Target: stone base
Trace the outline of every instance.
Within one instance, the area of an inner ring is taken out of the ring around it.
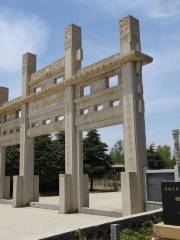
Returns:
[[[34,202],[38,202],[39,200],[39,175],[35,175],[34,177],[34,181],[33,196],[33,200]]]
[[[31,202],[30,201],[29,206],[35,208],[48,209],[55,210],[59,210],[59,205],[57,204],[51,204],[45,203],[35,202]]]
[[[25,199],[24,192],[24,177],[22,176],[14,176],[13,181],[13,199],[12,203],[13,207],[21,207],[25,206],[30,202],[25,202],[24,199]],[[37,176],[34,176],[33,187],[33,192],[32,201],[38,202],[39,200],[39,176],[35,175]]]
[[[163,240],[167,239],[172,240],[180,240],[180,226],[168,225],[163,224],[165,223],[160,223],[153,226],[153,231],[156,237],[158,237],[158,238]]]
[[[1,175],[0,180],[0,199],[10,199],[10,176],[8,176],[2,177]]]
[[[148,201],[146,201],[146,211],[150,211],[158,209],[161,209],[162,207],[162,202]]]
[[[83,175],[83,184],[82,191],[80,195],[83,199],[81,199],[82,206],[79,207],[78,201],[80,201],[78,198],[78,192],[77,187],[73,181],[72,179],[72,175],[68,174],[60,174],[59,179],[59,183],[60,203],[60,213],[70,213],[79,212],[81,211],[81,207],[89,207],[89,182],[88,177],[87,175]]]
[[[134,172],[122,172],[121,175],[121,186],[122,198],[122,202],[123,216],[130,215],[142,212],[144,211],[144,203],[139,199],[141,199],[138,192],[139,192],[138,184],[137,179],[137,174]]]
[[[83,207],[89,207],[89,181],[88,174],[84,174],[83,179],[83,187],[84,187],[83,192],[84,194],[83,193],[84,197],[83,202]]]
[[[12,206],[15,207],[20,207],[24,206],[23,199],[23,176],[14,176],[13,179],[13,197]]]
[[[122,217],[122,211],[109,210],[105,209],[95,209],[86,207],[82,207],[81,210],[82,213],[87,214],[95,215],[104,216],[117,218]]]

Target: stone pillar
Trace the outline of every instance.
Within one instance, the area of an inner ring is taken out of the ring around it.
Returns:
[[[65,89],[64,101],[65,105],[65,175],[60,176],[60,213],[78,212],[78,182],[77,177],[78,179],[77,162],[77,147],[80,143],[81,139],[77,137],[78,131],[75,126],[75,119],[74,96],[74,91],[73,86],[67,86]],[[81,44],[81,28],[75,25],[71,24],[65,28],[65,82],[70,78],[75,74],[76,74],[77,70],[81,68],[82,53]]]
[[[76,134],[77,150],[77,174],[78,198],[78,209],[80,213],[82,207],[89,207],[89,181],[88,174],[83,174],[83,141],[82,132],[77,130]]]
[[[17,176],[14,180],[14,185],[15,183],[13,194],[14,194],[13,199],[13,204],[15,207],[19,207],[27,205],[30,201],[33,201],[34,191],[34,139],[32,138],[28,138],[27,134],[28,126],[28,104],[23,104],[21,107],[21,118],[20,141],[20,173],[19,180]],[[29,90],[29,86],[28,84],[30,80],[31,74],[36,71],[36,55],[29,53],[27,53],[23,55],[22,77],[23,81],[22,86],[22,96],[26,97],[30,94]]]
[[[9,89],[5,87],[0,87],[0,106],[1,106],[6,102],[8,101]]]
[[[176,163],[174,168],[175,172],[175,181],[180,182],[180,149],[179,134],[179,129],[176,129],[172,130],[173,139],[174,143],[174,153],[175,161]]]
[[[174,144],[174,153],[176,164],[176,165],[180,165],[180,150],[179,135],[179,129],[175,129],[173,130],[172,131],[173,138]]]
[[[0,199],[4,198],[5,196],[5,167],[6,154],[5,151],[6,151],[5,147],[1,146],[0,147]],[[6,101],[7,103],[8,99],[9,89],[4,87],[0,87],[0,106],[2,106]],[[1,132],[1,128],[0,131],[1,135],[2,134]]]
[[[22,96],[25,97],[29,95],[30,94],[29,83],[31,79],[31,74],[35,72],[36,72],[36,55],[35,55],[31,53],[25,53],[22,57]]]
[[[5,182],[5,162],[6,158],[5,147],[0,146],[0,199],[3,199],[4,198],[5,188],[4,190]]]
[[[122,66],[122,77],[123,99],[124,125],[123,123],[124,139],[125,170],[125,172],[121,174],[122,196],[122,200],[123,214],[127,215],[145,211],[144,210],[145,205],[144,188],[144,184],[143,171],[147,164],[146,149],[145,125],[144,114],[143,86],[142,81],[142,62],[128,62]],[[121,51],[122,55],[127,55],[133,50],[141,51],[139,24],[138,20],[130,16],[120,20],[120,33]]]

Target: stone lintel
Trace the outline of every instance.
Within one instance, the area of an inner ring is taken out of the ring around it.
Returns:
[[[119,68],[124,64],[128,62],[135,61],[141,61],[144,65],[152,62],[153,58],[147,55],[137,51],[133,50],[133,51],[126,55],[122,56],[120,54],[116,54],[109,58],[103,60],[99,62],[81,69],[74,75],[63,83],[59,85],[48,88],[48,89],[37,94],[32,94],[26,97],[20,97],[11,101],[7,102],[1,107],[0,108],[0,113],[2,113],[17,107],[20,107],[22,104],[30,102],[34,100],[37,100],[37,98],[41,98],[58,91],[63,90],[64,90],[65,86],[78,84],[90,79],[97,77],[102,74],[106,74],[105,73]]]

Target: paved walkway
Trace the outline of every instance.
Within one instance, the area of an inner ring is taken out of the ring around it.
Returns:
[[[90,208],[98,209],[113,210],[122,210],[121,203],[121,192],[110,192],[106,193],[90,193]],[[57,204],[59,204],[59,197],[53,196],[49,197],[40,197],[40,203]]]
[[[19,240],[35,240],[58,234],[65,232],[74,230],[79,228],[91,226],[104,223],[113,220],[117,220],[117,218],[112,218],[108,217],[91,215],[83,214],[58,214],[58,211],[54,210],[42,209],[26,207],[27,208],[12,208],[11,205],[4,204],[0,204],[0,240],[12,240],[16,239]],[[90,195],[90,203],[91,207],[97,208],[97,207],[115,209],[119,209],[119,199],[120,193],[94,193]],[[50,197],[46,198],[41,198],[41,202],[51,203],[58,204],[58,197]]]

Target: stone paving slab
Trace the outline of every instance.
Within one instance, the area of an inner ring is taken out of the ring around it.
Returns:
[[[0,204],[0,240],[12,240],[16,239],[21,240],[35,240],[62,233],[80,228],[92,226],[105,223],[111,221],[118,219],[116,218],[85,214],[59,214],[56,210],[33,208],[29,207],[21,208],[12,208],[11,205],[4,204]],[[107,209],[118,210],[121,205],[121,192],[113,192],[111,193],[94,193],[90,194],[90,207],[102,209]],[[59,197],[40,197],[40,203],[49,204],[58,204]]]
[[[0,240],[15,240],[13,239],[21,240],[35,240],[47,237],[74,230],[80,228],[92,226],[104,223],[115,220],[115,218],[99,216],[83,214],[58,214],[58,211],[46,209],[33,208],[29,207],[21,208],[12,208],[11,205],[4,204],[0,204]]]
[[[122,210],[121,196],[121,192],[108,192],[104,193],[90,193],[89,196],[89,200],[90,208],[96,209],[100,209],[109,210],[118,211]],[[43,204],[55,204],[55,205],[59,204],[59,197],[57,196],[52,196],[48,197],[40,197],[40,198],[39,202]]]

